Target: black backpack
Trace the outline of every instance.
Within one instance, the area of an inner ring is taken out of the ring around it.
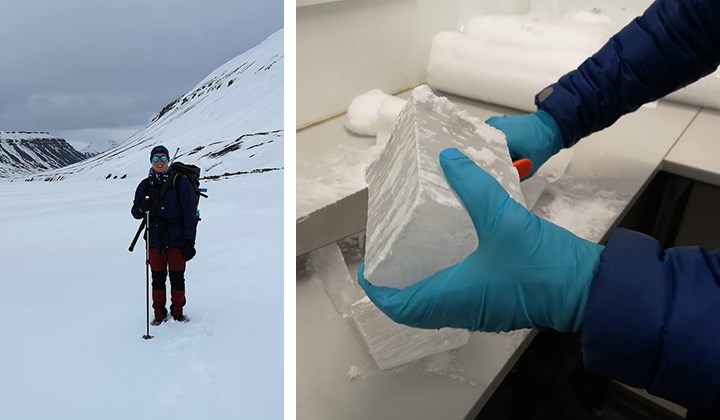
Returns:
[[[195,207],[198,220],[201,220],[199,214],[198,208],[200,196],[207,198],[200,186],[200,177],[201,169],[195,165],[186,164],[176,161],[171,164],[170,168],[173,173],[168,181],[172,183],[172,185],[176,192],[176,194],[179,194],[177,189],[175,187],[178,176],[184,176],[189,180],[195,192]]]

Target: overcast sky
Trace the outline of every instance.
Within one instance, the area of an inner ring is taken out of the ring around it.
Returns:
[[[283,26],[283,0],[0,0],[0,130],[47,131],[83,142],[83,134],[124,136],[145,125],[165,105],[188,91],[216,68],[260,42]]]

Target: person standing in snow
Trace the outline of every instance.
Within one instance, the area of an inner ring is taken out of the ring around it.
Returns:
[[[148,226],[149,234],[149,261],[152,274],[152,295],[154,314],[152,325],[159,325],[167,319],[168,311],[166,307],[166,279],[169,273],[171,288],[171,298],[170,315],[177,321],[186,322],[190,320],[182,313],[186,303],[184,274],[187,261],[191,260],[196,255],[195,244],[196,230],[198,221],[195,204],[195,193],[189,180],[183,176],[178,176],[169,168],[169,154],[167,148],[161,145],[153,148],[150,154],[151,168],[147,177],[140,182],[136,189],[131,212],[135,219],[142,219],[149,212]],[[165,191],[160,198],[164,183],[168,183]]]
[[[510,198],[498,182],[456,149],[445,149],[439,157],[446,178],[464,204],[473,221],[481,246],[463,261],[405,289],[374,286],[365,280],[361,266],[358,280],[372,301],[394,321],[421,328],[451,327],[482,331],[505,331],[526,328],[552,329],[564,332],[581,332],[583,363],[587,369],[691,408],[688,418],[715,418],[720,412],[720,249],[709,252],[699,247],[663,248],[655,239],[627,229],[615,229],[605,247],[585,240],[537,216]],[[493,117],[486,122],[505,133],[512,159],[529,158],[537,169],[556,152],[614,123],[617,119],[714,71],[720,63],[720,0],[658,0],[607,42],[595,55],[536,95],[537,111],[528,115]]]

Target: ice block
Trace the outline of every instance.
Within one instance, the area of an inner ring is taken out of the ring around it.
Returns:
[[[324,247],[309,253],[306,264],[308,271],[314,279],[318,279],[322,284],[331,301],[338,312],[344,315],[349,315],[349,306],[366,295],[355,281],[354,281],[349,272],[342,253],[337,243],[333,243]]]
[[[438,330],[428,330],[411,328],[394,322],[382,313],[367,297],[351,276],[343,254],[338,244],[334,243],[309,253],[305,266],[312,278],[321,282],[335,308],[345,318],[351,315],[371,355],[381,369],[392,368],[430,355],[460,347],[468,342],[469,335],[467,331],[446,329]]]
[[[523,181],[521,185],[521,189],[526,203],[527,208],[532,210],[546,188],[550,184],[562,177],[571,161],[574,154],[573,149],[562,149],[541,166],[537,172],[530,178]]]
[[[441,150],[450,147],[457,147],[498,180],[514,199],[524,205],[518,174],[512,164],[503,133],[464,112],[445,98],[435,96],[427,86],[420,86],[413,91],[411,98],[399,116],[388,144],[376,161],[369,166],[366,175],[369,193],[365,277],[375,285],[403,288],[463,259],[477,248],[477,236],[468,214],[446,181],[438,160]]]
[[[454,349],[466,344],[469,339],[469,331],[445,328],[438,330],[432,330],[412,328],[394,322],[383,313],[372,303],[372,302],[366,297],[349,306],[354,320],[362,336],[368,347],[370,353],[380,369],[388,369],[426,357],[433,354]]]

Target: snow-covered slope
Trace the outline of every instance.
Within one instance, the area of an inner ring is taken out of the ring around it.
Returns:
[[[116,147],[80,163],[32,177],[33,180],[58,180],[80,175],[93,179],[106,178],[109,174],[114,179],[146,172],[148,168],[149,152],[156,144],[163,144],[173,153],[179,147],[178,160],[200,166],[204,176],[216,177],[265,170],[274,170],[283,167],[283,69],[284,65],[283,30],[272,35],[262,43],[216,69],[189,92],[164,107],[149,125]]]
[[[58,168],[82,161],[87,156],[72,147],[66,140],[53,136],[47,132],[11,131],[0,131],[0,177],[4,177],[21,174],[26,174],[43,170]]]
[[[90,157],[95,156],[105,151],[118,146],[120,144],[117,142],[112,140],[106,141],[102,141],[96,140],[91,142],[79,151],[85,155],[85,156]]]

